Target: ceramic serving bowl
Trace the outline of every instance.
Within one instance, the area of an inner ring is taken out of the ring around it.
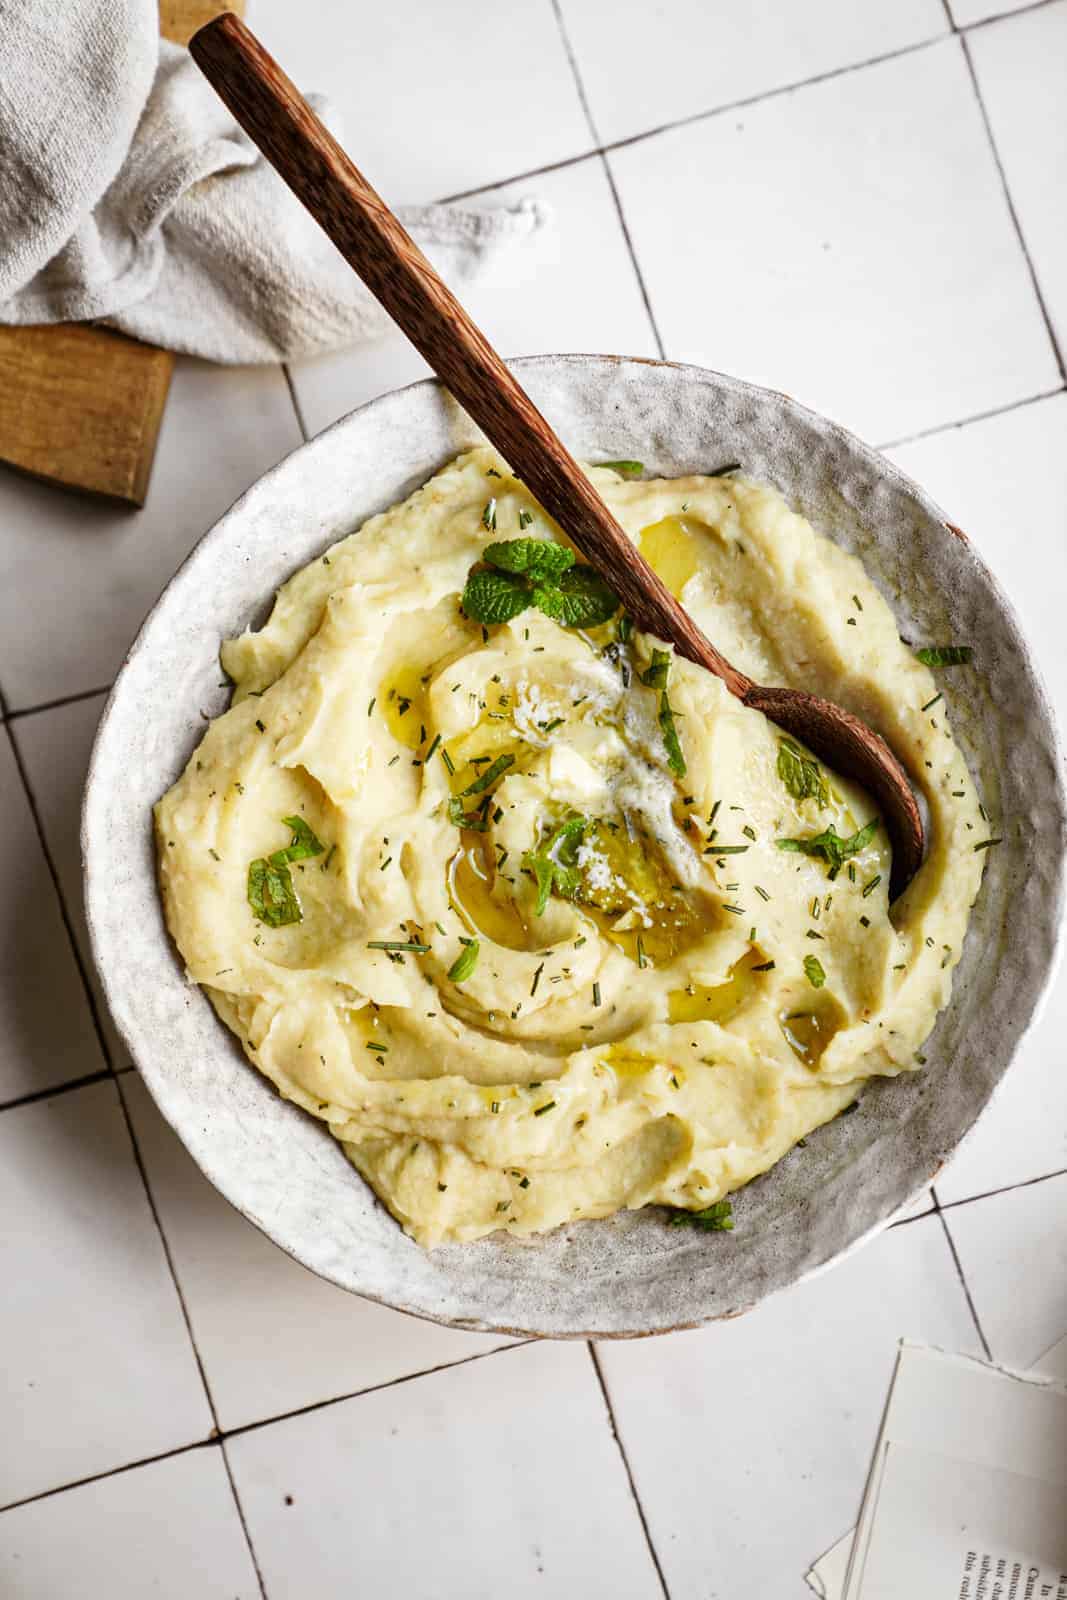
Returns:
[[[955,733],[1004,842],[990,853],[948,1008],[927,1045],[924,1071],[871,1084],[858,1111],[823,1128],[735,1198],[736,1231],[727,1235],[668,1228],[657,1208],[569,1226],[527,1242],[503,1236],[426,1251],[409,1240],[350,1165],[325,1127],[286,1101],[250,1066],[199,990],[189,984],[165,929],[155,875],[151,806],[179,775],[209,719],[228,704],[218,665],[219,641],[263,620],[279,584],[374,513],[402,499],[481,434],[437,383],[425,382],[381,398],[339,422],[260,479],[200,542],[148,617],[111,692],[96,739],[82,818],[86,897],[95,955],[114,1017],[155,1100],[204,1172],[228,1200],[297,1260],[342,1287],[412,1313],[460,1327],[562,1336],[634,1336],[697,1325],[738,1313],[831,1262],[876,1230],[933,1178],[987,1104],[1035,1013],[1057,955],[1063,888],[1065,798],[1051,712],[1012,609],[973,547],[919,488],[858,439],[779,394],[693,367],[599,356],[545,356],[515,363],[533,398],[579,459],[639,458],[653,475],[682,476],[730,459],[777,488],[819,529],[858,556],[891,603],[905,639],[976,644],[976,666],[940,677]]]

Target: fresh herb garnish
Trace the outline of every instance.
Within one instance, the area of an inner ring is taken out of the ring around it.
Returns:
[[[692,1226],[705,1231],[731,1231],[734,1227],[731,1201],[721,1200],[701,1210],[673,1209],[669,1215],[669,1223],[673,1226]]]
[[[797,800],[814,799],[820,807],[826,806],[830,798],[829,786],[821,768],[814,758],[806,754],[790,738],[782,738],[779,742],[777,765],[778,777],[791,795]]]
[[[281,819],[292,835],[289,846],[274,852],[268,858],[258,858],[250,863],[247,882],[247,898],[255,916],[268,926],[275,927],[299,923],[303,918],[293,885],[288,863],[324,854],[325,848],[304,819],[294,815]]]
[[[879,819],[875,818],[847,839],[839,836],[832,822],[822,833],[806,838],[788,838],[776,840],[777,847],[782,850],[797,852],[812,856],[821,856],[828,863],[830,881],[836,878],[845,862],[862,851],[872,840],[879,826]]]
[[[599,466],[613,470],[624,478],[638,478],[644,470],[644,463],[632,460],[615,460],[599,463]]]
[[[525,853],[522,859],[523,869],[533,874],[537,887],[537,897],[533,914],[539,918],[544,912],[551,894],[555,893],[565,898],[573,898],[578,888],[579,880],[576,857],[588,819],[574,813],[553,829],[536,849]]]
[[[592,566],[576,564],[573,552],[549,540],[526,538],[489,544],[481,555],[488,566],[471,570],[460,602],[464,611],[473,621],[496,624],[508,622],[532,605],[566,627],[591,627],[608,620],[618,609],[619,602]]]
[[[660,690],[658,721],[663,737],[668,767],[678,777],[685,776],[687,768],[676,730],[673,709],[669,700],[667,684],[671,660],[671,652],[653,648],[650,666],[641,675],[641,680],[646,686]]]
[[[431,947],[427,944],[417,941],[378,940],[367,942],[367,948],[389,952],[428,953]]]
[[[473,939],[465,943],[464,947],[448,971],[447,977],[454,983],[458,984],[463,982],[471,976],[477,964],[480,947],[478,939]]]
[[[460,796],[451,796],[448,802],[448,815],[451,822],[462,829],[478,832],[488,832],[488,820],[485,811],[481,809],[469,812],[465,811]]]
[[[461,792],[464,797],[481,793],[491,786],[498,778],[514,764],[516,757],[510,753],[505,753],[494,760],[488,768]]]
[[[976,853],[996,846],[1003,842],[1001,837],[992,837],[975,844],[973,848]]]
[[[969,646],[952,646],[924,647],[915,651],[916,659],[929,667],[945,667],[971,663],[973,655],[973,648]]]
[[[812,987],[817,989],[822,987],[826,980],[825,971],[817,957],[809,955],[804,958],[803,966],[805,974]]]

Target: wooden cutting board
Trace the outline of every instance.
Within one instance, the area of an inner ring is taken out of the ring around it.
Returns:
[[[0,461],[53,483],[140,507],[144,502],[174,364],[174,355],[91,324],[11,328],[0,325]],[[227,7],[214,0],[160,0],[160,30],[164,37],[183,46],[198,28],[226,8],[244,15],[244,0],[231,0]]]

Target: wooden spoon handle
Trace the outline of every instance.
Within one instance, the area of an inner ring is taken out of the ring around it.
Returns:
[[[609,583],[638,627],[674,644],[677,651],[719,676],[739,699],[751,689],[751,682],[719,655],[639,553],[513,375],[394,216],[250,30],[233,13],[225,13],[198,31],[188,46],[194,59],[242,126],[448,388],[549,513]]]

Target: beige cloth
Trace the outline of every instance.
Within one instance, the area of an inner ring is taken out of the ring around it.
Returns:
[[[380,335],[389,322],[363,285],[232,119],[185,50],[159,40],[155,0],[0,0],[0,322],[15,324],[99,320],[149,342],[222,362],[274,362],[357,344]],[[478,211],[432,205],[398,210],[405,224],[453,287],[487,272],[544,229],[546,214],[534,201],[505,209]],[[318,113],[336,135],[338,122],[326,101],[310,97]]]

